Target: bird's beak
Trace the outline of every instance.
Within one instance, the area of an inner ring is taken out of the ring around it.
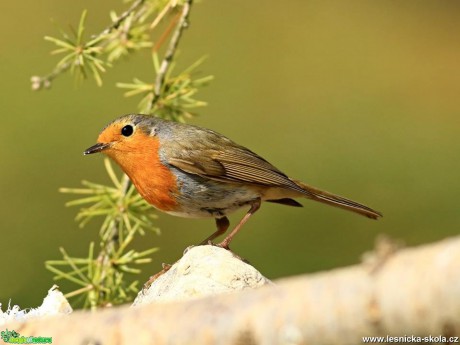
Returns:
[[[86,155],[96,153],[103,151],[111,146],[111,143],[98,143],[90,147],[84,151],[84,155]]]

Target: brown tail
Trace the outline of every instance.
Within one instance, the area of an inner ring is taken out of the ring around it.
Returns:
[[[315,188],[307,185],[299,181],[294,181],[304,192],[308,198],[317,201],[330,205],[354,212],[373,219],[377,219],[383,215],[379,212],[374,210],[366,206],[356,202],[334,194],[324,191]]]

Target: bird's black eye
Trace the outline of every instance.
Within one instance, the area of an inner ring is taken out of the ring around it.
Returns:
[[[124,126],[121,130],[121,133],[123,136],[128,137],[132,135],[134,131],[133,126],[129,125]]]

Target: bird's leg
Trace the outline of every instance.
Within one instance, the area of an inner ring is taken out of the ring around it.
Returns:
[[[217,246],[227,249],[229,249],[229,245],[235,235],[239,232],[241,228],[254,213],[260,208],[261,204],[261,200],[262,199],[258,198],[251,205],[251,207],[247,213],[241,220],[239,223],[225,239],[220,243]]]
[[[224,216],[224,217],[215,219],[216,221],[217,230],[207,238],[203,241],[199,245],[204,245],[209,244],[212,240],[226,232],[230,224],[228,218]]]

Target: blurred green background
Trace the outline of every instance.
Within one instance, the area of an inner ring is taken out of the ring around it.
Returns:
[[[383,212],[384,218],[377,222],[305,200],[303,210],[266,203],[234,240],[232,248],[270,278],[324,270],[359,262],[362,253],[371,249],[377,233],[385,233],[410,245],[432,242],[458,233],[460,219],[457,198],[459,193],[460,111],[460,3],[456,1],[249,1],[205,1],[193,5],[191,26],[182,40],[179,66],[185,66],[208,53],[210,57],[201,68],[204,74],[214,74],[216,80],[197,97],[210,103],[190,122],[219,131],[263,156],[292,177],[361,202]],[[78,187],[82,178],[97,182],[108,182],[101,156],[84,157],[81,152],[94,143],[101,128],[116,116],[136,111],[137,99],[126,99],[114,85],[118,81],[129,82],[135,76],[145,80],[153,79],[151,61],[148,50],[120,64],[106,74],[104,88],[98,88],[92,80],[77,88],[69,75],[61,76],[49,91],[31,92],[29,80],[32,75],[48,73],[58,60],[48,52],[54,47],[43,39],[44,35],[58,35],[50,17],[63,27],[76,24],[83,9],[88,8],[87,32],[98,32],[108,23],[108,10],[126,8],[118,1],[48,1],[4,2],[0,14],[2,49],[0,54],[2,111],[0,190],[0,266],[0,302],[5,305],[10,300],[25,307],[38,305],[53,282],[43,263],[46,259],[60,259],[59,246],[64,246],[71,255],[86,255],[89,241],[97,239],[98,221],[80,230],[73,219],[78,209],[63,207],[71,196],[58,193],[59,186]],[[159,270],[161,262],[174,262],[186,247],[202,240],[214,230],[214,221],[183,219],[161,214],[158,223],[163,233],[159,237],[152,235],[137,244],[140,248],[158,245],[161,249],[140,278],[142,282]],[[233,225],[243,216],[243,211],[231,217]]]

